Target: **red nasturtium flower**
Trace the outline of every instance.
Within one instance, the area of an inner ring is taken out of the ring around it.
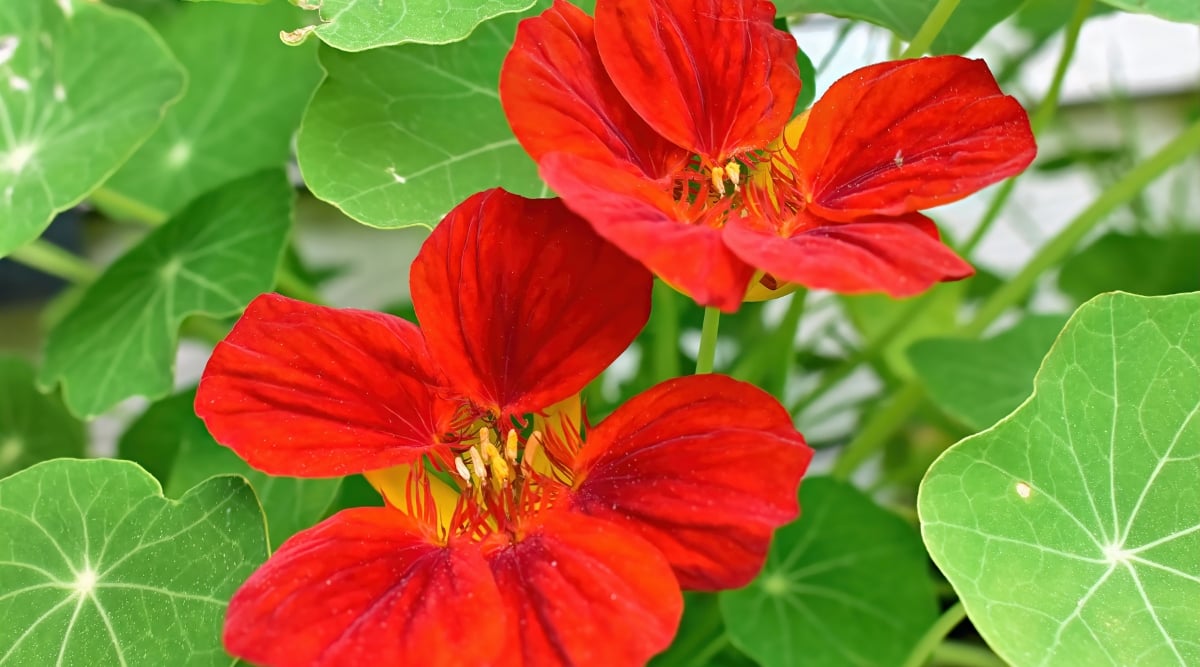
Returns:
[[[550,10],[522,22],[501,74],[501,100],[517,139],[539,164],[541,175],[558,194],[600,234],[701,304],[736,310],[751,284],[761,293],[790,283],[848,293],[882,291],[897,297],[914,295],[938,282],[969,277],[972,267],[940,242],[936,226],[918,210],[955,201],[1027,167],[1036,151],[1026,114],[1015,100],[1002,94],[984,62],[952,56],[882,63],[858,70],[835,83],[811,109],[788,124],[800,87],[794,37],[773,27],[775,5],[764,0],[596,0],[595,20],[563,0],[556,0]]]
[[[680,587],[712,591],[746,584],[761,567],[772,531],[798,513],[795,490],[812,454],[784,410],[769,394],[718,374],[668,380],[634,398],[581,437],[577,393],[628,346],[647,320],[652,277],[643,267],[606,242],[557,200],[528,200],[496,190],[473,196],[450,213],[426,241],[411,270],[412,297],[421,328],[385,314],[320,307],[268,294],[257,299],[212,356],[198,389],[196,409],[215,437],[260,470],[281,475],[332,476],[363,472],[384,495],[385,506],[345,510],[288,540],[233,596],[226,620],[224,640],[231,653],[265,665],[413,664],[454,665],[640,664],[670,643],[681,615]]]

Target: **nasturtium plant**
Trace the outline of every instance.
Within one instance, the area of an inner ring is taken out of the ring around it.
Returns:
[[[57,212],[75,205],[118,168],[153,131],[167,106],[183,92],[185,75],[160,38],[142,20],[126,12],[85,0],[24,0],[0,4],[0,244],[0,257],[38,237]]]
[[[303,109],[321,77],[313,44],[291,48],[278,40],[278,33],[304,14],[283,0],[275,0],[265,6],[233,6],[218,2],[159,2],[146,8],[144,13],[188,72],[188,89],[182,98],[169,109],[160,127],[96,194],[94,200],[116,216],[160,222],[176,213],[197,196],[226,182],[268,168],[281,168],[289,159],[291,142]],[[216,57],[213,36],[220,35],[220,49],[237,57]]]
[[[176,500],[164,497],[156,480],[138,466],[125,460],[59,460],[43,462],[0,481],[0,612],[7,622],[0,624],[0,665],[231,665],[233,661],[220,646],[220,628],[228,595],[267,555],[261,510],[248,482],[236,476],[215,477],[195,487]]]
[[[1101,0],[1105,3],[1126,11],[1151,14],[1168,20],[1193,23],[1200,23],[1200,6],[1192,0]]]
[[[1097,239],[1065,262],[1058,276],[1058,286],[1064,293],[1081,303],[1101,293],[1120,289],[1145,296],[1166,295],[1200,290],[1200,271],[1195,270],[1200,264],[1200,231],[1187,231],[1158,235],[1112,232]]]
[[[914,528],[900,517],[886,511],[853,486],[828,478],[808,478],[801,486],[800,503],[809,513],[777,532],[765,567],[755,582],[743,589],[720,593],[720,606],[732,643],[765,667],[786,667],[798,664],[835,667],[840,665],[885,666],[902,664],[937,614],[936,600],[924,549]]]
[[[291,223],[294,196],[282,170],[269,170],[234,181],[200,197],[178,215],[155,230],[110,267],[50,333],[38,383],[47,388],[61,384],[65,403],[77,416],[92,417],[130,396],[163,397],[172,387],[172,360],[180,325],[191,315],[222,317],[238,313],[253,296],[271,288]]]
[[[1116,293],[1099,296],[1076,311],[1038,371],[1032,395],[1021,407],[993,427],[952,447],[931,467],[921,485],[918,503],[924,540],[936,563],[957,591],[976,628],[1000,656],[1015,665],[1068,665],[1193,664],[1200,660],[1200,619],[1194,602],[1200,598],[1200,320],[1200,292],[1152,298]]]
[[[313,194],[333,204],[358,221],[377,227],[432,226],[460,200],[476,191],[495,185],[528,195],[546,194],[535,166],[516,141],[501,110],[497,82],[501,61],[512,43],[517,17],[502,17],[485,24],[464,41],[444,46],[402,45],[352,55],[325,46],[319,55],[327,74],[305,114],[297,146],[300,168]]]
[[[957,338],[924,338],[908,348],[909,359],[934,403],[974,431],[981,431],[1008,415],[1029,395],[1035,374],[1042,360],[1061,330],[1067,317],[1054,315],[1028,315],[1006,331],[982,340]]]
[[[407,0],[400,2],[365,2],[358,0],[322,0],[308,5],[319,12],[320,20],[315,22],[312,32],[328,45],[343,51],[360,51],[398,44],[412,43],[436,45],[452,43],[466,38],[480,24],[500,15],[526,10],[534,4],[534,0]]]
[[[81,457],[84,453],[86,439],[83,424],[67,411],[58,397],[38,392],[35,385],[35,370],[29,362],[15,357],[0,356],[0,478],[45,459],[60,457]]]

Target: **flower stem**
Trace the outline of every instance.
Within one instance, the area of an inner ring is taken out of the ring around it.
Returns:
[[[704,311],[700,343],[697,358],[695,374],[711,373],[713,369],[720,316],[720,310],[714,307],[707,307]]]
[[[1049,89],[1031,117],[1030,123],[1034,136],[1040,136],[1057,112],[1061,91],[1066,72],[1076,50],[1079,34],[1085,20],[1090,14],[1094,0],[1079,0],[1065,32],[1064,42]],[[998,218],[1014,189],[1017,176],[1005,181],[992,199],[982,219],[960,250],[964,256],[970,256]]]
[[[901,56],[904,59],[921,57],[927,52],[935,39],[944,27],[960,3],[960,0],[939,0]]]
[[[934,665],[952,665],[956,667],[1007,667],[1007,663],[990,650],[977,645],[964,642],[946,641],[935,647],[932,657]]]
[[[276,275],[276,288],[288,296],[314,304],[324,304],[324,300],[316,290],[292,271],[281,265]]]
[[[702,667],[710,664],[713,657],[726,647],[729,643],[728,635],[722,630],[719,635],[697,652],[692,658],[691,665],[695,667]]]
[[[978,336],[1003,313],[1026,296],[1047,270],[1061,262],[1085,236],[1115,210],[1135,197],[1148,185],[1173,166],[1200,151],[1200,121],[1197,121],[1155,154],[1138,165],[1105,191],[1054,238],[1050,240],[1018,274],[1006,282],[984,302],[972,320],[959,330],[960,334],[971,337]],[[923,391],[919,379],[911,379],[897,392],[888,406],[871,417],[841,454],[833,472],[835,476],[845,479],[864,461],[881,448],[904,423],[921,402]]]
[[[73,283],[86,283],[95,279],[99,272],[87,262],[62,248],[41,239],[37,239],[11,252],[8,257],[15,261],[50,275],[58,277]]]
[[[928,629],[918,642],[903,665],[903,667],[922,667],[927,663],[935,648],[940,644],[950,631],[966,618],[966,612],[960,600],[944,612]]]
[[[653,340],[653,355],[651,361],[656,379],[661,381],[680,376],[681,372],[679,361],[679,294],[669,285],[661,280],[654,283],[653,308],[651,315]]]
[[[113,190],[102,187],[93,191],[89,196],[92,201],[102,208],[113,212],[118,219],[131,221],[151,226],[159,226],[168,219],[167,213],[133,198]]]

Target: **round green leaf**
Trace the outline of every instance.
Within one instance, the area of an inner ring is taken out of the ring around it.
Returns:
[[[133,395],[159,398],[170,392],[177,331],[184,318],[196,313],[222,318],[240,312],[253,297],[271,288],[291,224],[294,193],[282,171],[268,171],[240,179],[198,198],[171,221],[158,228],[109,267],[86,291],[78,303],[50,332],[38,383],[48,389],[61,381],[65,403],[77,416],[92,417]]]
[[[32,366],[23,360],[11,357],[0,357],[0,478],[40,461],[57,457],[83,457],[86,441],[83,424],[67,411],[58,397],[38,392],[34,384],[35,372]]]
[[[778,530],[762,574],[746,588],[720,593],[721,608],[732,643],[764,667],[822,666],[839,667],[846,665],[890,667],[901,663],[937,615],[936,600],[924,550],[914,529],[900,518],[884,510],[852,486],[829,478],[808,478],[800,486],[800,500],[805,512],[799,520]]]
[[[236,6],[219,3],[157,3],[146,15],[188,72],[188,90],[182,99],[169,109],[159,129],[92,198],[111,215],[159,222],[175,214],[196,196],[226,182],[268,168],[282,168],[290,157],[290,144],[306,104],[321,77],[314,46],[290,47],[279,40],[280,29],[292,27],[304,14],[283,0],[276,0],[265,6]],[[219,36],[220,52],[214,54],[214,36]]]
[[[919,341],[908,349],[909,360],[935,404],[942,410],[976,431],[983,430],[1013,411],[1026,399],[1033,385],[1033,379],[1042,360],[1068,318],[1057,315],[1033,315],[1025,318],[1001,334],[982,340],[946,338],[932,338]]]
[[[97,3],[78,0],[11,0],[0,4],[0,257],[39,236],[57,212],[75,205],[112,173],[157,126],[167,105],[183,91],[185,75],[157,35],[136,16]]]
[[[409,43],[437,45],[459,41],[467,37],[481,23],[500,15],[526,10],[534,4],[534,0],[407,0],[399,2],[366,2],[358,0],[322,0],[313,4],[319,8],[320,20],[313,32],[328,45],[344,51],[361,51],[378,47]]]
[[[928,550],[959,594],[974,625],[999,655],[1014,665],[1200,665],[1200,556],[1200,330],[1200,293],[1162,297],[1140,297],[1119,293],[1099,297],[1078,309],[1045,360],[1035,379],[1033,395],[1015,412],[991,429],[952,446],[931,468],[921,486],[918,507]]]
[[[335,205],[360,222],[377,227],[432,226],[454,206],[476,191],[498,186],[529,196],[546,193],[534,164],[514,138],[502,110],[497,89],[500,65],[512,42],[518,17],[505,17],[491,22],[464,41],[440,47],[414,45],[390,47],[353,55],[323,47],[320,58],[328,73],[306,112],[298,140],[298,157],[305,181],[316,196]]]
[[[213,478],[176,501],[163,497],[156,481],[136,464],[115,460],[59,460],[42,463],[0,481],[0,618],[0,666],[61,665],[193,666],[233,664],[219,643],[225,608],[232,593],[267,556],[261,511],[249,485],[239,477]]]
[[[1200,4],[1194,0],[1101,0],[1120,9],[1131,12],[1151,14],[1172,21],[1194,23],[1200,23]]]

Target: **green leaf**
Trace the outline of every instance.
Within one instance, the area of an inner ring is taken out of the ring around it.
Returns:
[[[1016,409],[1030,393],[1035,375],[1044,357],[1067,320],[1065,316],[1053,315],[1027,316],[1011,328],[993,337],[983,340],[944,338],[925,339],[914,344],[908,350],[910,361],[935,404],[941,409],[975,431],[983,430]]]
[[[232,4],[245,4],[262,5],[271,2],[271,0],[188,0],[192,2],[222,2]]]
[[[765,667],[802,665],[840,667],[845,665],[890,667],[901,663],[937,615],[936,599],[923,547],[913,527],[880,507],[854,487],[830,478],[808,478],[801,483],[800,498],[804,513],[799,520],[780,529],[775,536],[765,568],[758,578],[744,589],[720,593],[721,608],[732,643]]]
[[[117,457],[138,463],[164,485],[168,483],[181,445],[182,435],[190,422],[196,419],[193,408],[195,392],[189,391],[171,395],[153,403],[131,423],[119,439],[117,445]]]
[[[778,14],[821,13],[851,19],[866,21],[887,28],[906,41],[911,41],[939,0],[778,0],[776,3]],[[959,5],[933,43],[930,52],[936,54],[963,53],[976,44],[990,29],[1015,12],[1026,0],[961,0]]]
[[[1145,296],[1156,296],[1200,290],[1200,232],[1181,233],[1165,236],[1135,235],[1113,232],[1101,237],[1065,263],[1058,277],[1059,289],[1081,303],[1103,292],[1121,290]]]
[[[1019,9],[1015,17],[1015,25],[1032,36],[1037,43],[1047,39],[1067,25],[1074,11],[1076,2],[1065,2],[1061,0],[1026,0],[1025,4]],[[1090,17],[1110,13],[1114,9],[1109,6],[1097,3],[1091,7]]]
[[[1193,0],[1101,0],[1108,4],[1120,9],[1131,12],[1149,14],[1172,21],[1192,23],[1200,23],[1200,4]]]
[[[37,237],[49,224],[55,213],[75,205],[112,173],[153,131],[168,104],[182,93],[185,76],[160,39],[136,16],[95,3],[78,0],[21,0],[0,3],[0,257]]]
[[[174,214],[196,196],[226,182],[270,167],[282,168],[290,157],[290,144],[305,106],[320,78],[314,46],[290,47],[279,41],[279,30],[291,27],[304,14],[282,0],[277,0],[266,6],[236,6],[219,3],[171,3],[157,5],[147,16],[188,71],[189,84],[186,96],[169,110],[160,128],[94,196],[95,202],[113,215],[158,222]],[[219,53],[214,53],[214,43],[219,43]]]
[[[319,3],[320,21],[313,32],[328,45],[344,51],[362,51],[379,47],[410,43],[437,45],[460,41],[469,36],[478,25],[500,15],[523,11],[533,6],[535,0],[407,0],[399,2],[365,2],[358,0],[323,0]]]
[[[334,204],[355,219],[371,226],[389,228],[422,225],[432,226],[454,206],[476,191],[498,186],[529,196],[546,193],[533,163],[514,138],[500,105],[497,87],[500,66],[512,42],[518,17],[505,17],[488,23],[465,41],[441,47],[413,45],[384,48],[352,55],[327,48],[321,49],[321,61],[328,73],[307,110],[298,140],[298,159],[307,184],[316,196]]]
[[[293,191],[282,171],[267,171],[235,181],[201,197],[111,265],[49,334],[39,383],[47,389],[61,381],[65,403],[76,414],[87,418],[101,413],[127,397],[141,395],[154,399],[164,396],[171,390],[173,362],[178,329],[183,320],[194,313],[223,318],[238,313],[253,297],[271,288],[291,223]]]
[[[959,594],[976,628],[1000,656],[1013,665],[1200,665],[1200,616],[1195,609],[1200,596],[1200,373],[1200,293],[1162,297],[1141,297],[1119,293],[1100,296],[1077,310],[1041,366],[1029,401],[994,427],[952,446],[931,468],[921,486],[918,503],[925,542],[933,558]]]
[[[69,413],[57,396],[39,393],[34,384],[35,372],[32,366],[24,360],[0,355],[0,478],[43,460],[58,457],[80,457],[84,454],[86,438],[83,424]]]
[[[228,598],[267,556],[261,512],[250,486],[240,477],[217,477],[193,489],[177,502],[163,497],[156,480],[134,463],[105,459],[85,461],[61,459],[42,463],[0,481],[0,618],[0,665],[16,667],[30,665],[230,665],[233,661],[220,646],[221,629]]]

